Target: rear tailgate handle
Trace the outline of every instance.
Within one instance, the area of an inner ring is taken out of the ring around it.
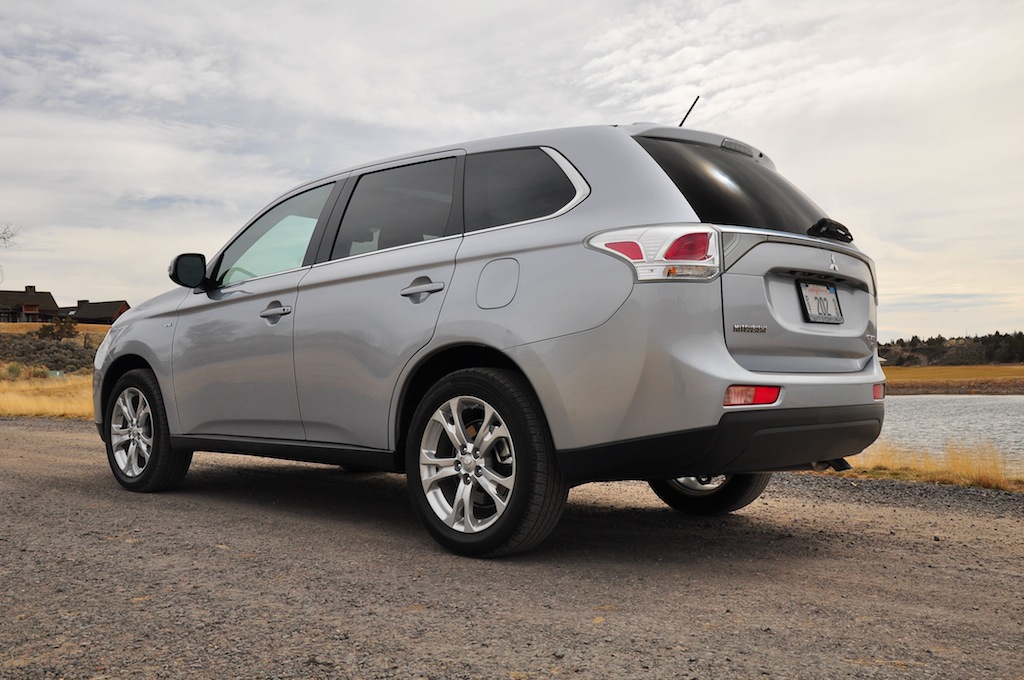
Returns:
[[[277,305],[275,306],[269,306],[260,313],[260,318],[270,318],[283,316],[292,313],[292,306],[285,306]]]
[[[400,291],[400,294],[405,297],[430,294],[443,290],[445,286],[443,282],[434,282],[429,280],[419,283],[416,282]]]

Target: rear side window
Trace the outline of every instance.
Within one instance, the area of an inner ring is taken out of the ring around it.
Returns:
[[[365,174],[359,178],[344,215],[331,257],[336,259],[439,238],[446,234],[452,210],[456,162],[454,157]]]
[[[636,141],[656,160],[691,205],[703,223],[744,226],[804,234],[826,214],[797,188],[774,170],[741,153],[706,145],[667,139],[636,137]]]
[[[523,148],[467,155],[466,159],[465,180],[465,229],[470,231],[539,218],[556,213],[576,197],[576,188],[555,161],[540,148]]]

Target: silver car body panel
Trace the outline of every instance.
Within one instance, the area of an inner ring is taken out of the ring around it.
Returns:
[[[724,333],[730,352],[739,364],[753,371],[804,373],[830,373],[859,372],[874,358],[876,330],[873,276],[870,264],[863,259],[830,249],[824,244],[801,244],[766,242],[755,246],[723,275]],[[835,286],[844,319],[843,324],[831,325],[806,321],[796,286],[802,281],[826,282]],[[752,326],[767,329],[760,333],[737,332],[736,328]]]
[[[591,331],[514,348],[507,351],[528,376],[536,377],[534,384],[548,417],[557,449],[573,449],[714,425],[729,411],[825,407],[876,403],[871,386],[885,380],[877,359],[872,358],[856,373],[755,372],[740,365],[722,341],[722,285],[719,281],[700,284],[663,283],[636,285],[628,299],[609,322]],[[777,385],[783,389],[779,402],[770,406],[724,407],[721,401],[727,387],[734,384]]]
[[[179,428],[182,434],[244,436],[280,439],[305,439],[297,398],[293,352],[293,334],[298,284],[308,272],[308,267],[253,279],[204,293],[192,294],[182,301],[178,311],[172,354],[174,400],[178,403]],[[278,309],[291,311],[279,315],[263,316]]]
[[[451,286],[460,237],[451,237],[315,265],[299,286],[300,302],[295,317],[295,365],[299,403],[308,441],[337,443],[383,450],[394,443],[389,440],[389,418],[398,377],[405,365],[432,337],[437,318]],[[417,286],[425,292],[410,293]]]

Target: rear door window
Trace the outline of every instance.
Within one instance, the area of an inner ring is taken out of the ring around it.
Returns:
[[[773,169],[742,153],[708,145],[660,138],[636,137],[636,141],[656,160],[687,200],[703,223],[743,226],[804,234],[826,214],[797,188]]]
[[[454,157],[415,164],[364,174],[358,180],[348,204],[331,255],[332,260],[439,238],[449,233],[449,224],[452,212],[457,161]]]
[[[539,148],[523,148],[467,155],[466,159],[465,182],[465,229],[470,231],[535,219],[554,214],[576,198],[578,190],[550,155]]]

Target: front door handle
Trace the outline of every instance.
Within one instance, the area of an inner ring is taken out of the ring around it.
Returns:
[[[418,283],[414,281],[412,285],[400,291],[400,294],[405,297],[411,297],[419,295],[426,295],[441,291],[445,287],[443,282],[434,282],[429,280]]]
[[[283,316],[292,313],[292,306],[282,306],[279,304],[275,305],[273,304],[264,309],[260,314],[260,318],[270,318]]]

